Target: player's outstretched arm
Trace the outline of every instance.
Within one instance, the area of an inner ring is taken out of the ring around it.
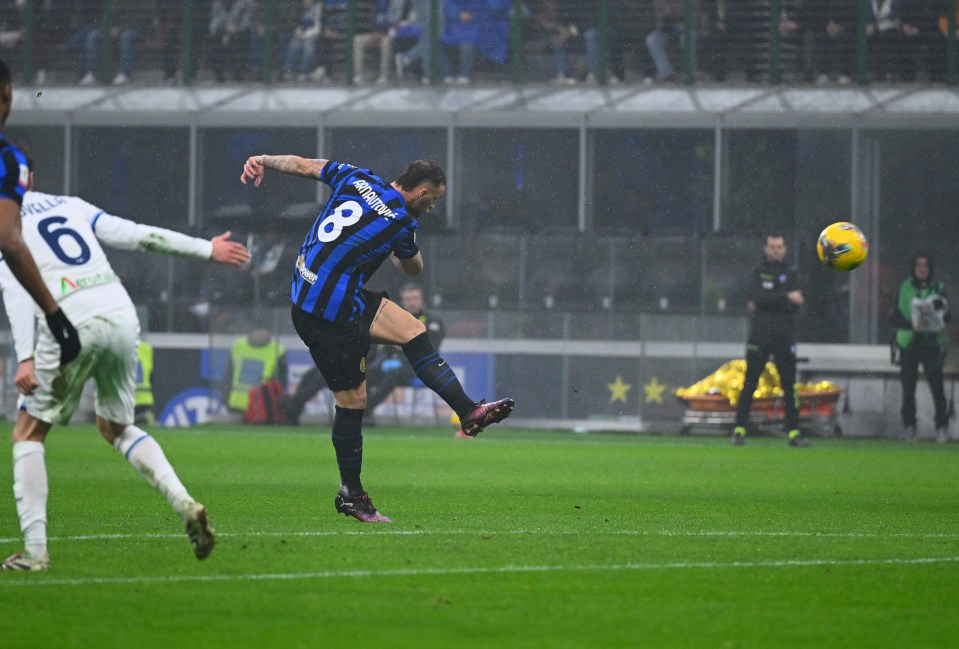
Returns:
[[[241,243],[229,240],[232,234],[231,230],[220,235],[216,236],[211,239],[212,249],[211,260],[217,263],[239,266],[248,263],[250,260],[251,256],[247,248]]]
[[[241,265],[249,261],[251,255],[243,244],[228,240],[231,235],[229,231],[208,240],[188,235],[172,230],[139,223],[105,213],[98,213],[95,232],[98,239],[112,247],[125,250],[138,250],[210,260],[219,263],[235,265]]]
[[[321,171],[329,160],[323,159],[308,159],[293,155],[262,155],[250,156],[244,165],[243,172],[240,179],[243,184],[247,184],[247,180],[252,180],[255,187],[259,187],[264,177],[266,169],[273,169],[289,175],[294,175],[319,180]]]

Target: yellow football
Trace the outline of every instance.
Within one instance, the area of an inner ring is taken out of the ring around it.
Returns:
[[[848,222],[838,222],[830,225],[823,230],[817,241],[817,254],[823,264],[835,270],[842,271],[851,271],[863,263],[867,257],[869,246],[867,239],[858,227]]]

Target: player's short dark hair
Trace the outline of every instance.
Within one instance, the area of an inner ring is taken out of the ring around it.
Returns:
[[[763,241],[764,245],[767,244],[770,238],[779,238],[783,239],[784,243],[787,243],[787,239],[783,233],[779,231],[771,231],[764,234]]]
[[[0,58],[0,88],[1,88],[12,83],[12,79],[10,70],[7,64]]]
[[[441,167],[432,161],[426,160],[417,160],[409,164],[403,172],[399,175],[395,181],[397,185],[401,188],[408,191],[413,189],[425,182],[429,183],[435,186],[446,186],[446,180],[445,174]]]

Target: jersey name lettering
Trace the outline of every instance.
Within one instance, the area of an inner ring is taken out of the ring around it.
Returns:
[[[62,196],[51,196],[45,198],[24,203],[21,210],[23,216],[38,214],[42,213],[66,203],[66,198]]]
[[[387,207],[376,191],[372,188],[366,180],[358,179],[352,183],[361,197],[363,198],[373,211],[386,218],[393,219],[399,218],[397,214]]]

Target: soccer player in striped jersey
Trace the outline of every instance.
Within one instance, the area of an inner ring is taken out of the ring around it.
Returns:
[[[268,168],[328,184],[333,192],[303,241],[294,270],[291,291],[293,324],[335,397],[336,407],[332,435],[342,484],[334,502],[337,511],[365,522],[392,522],[377,511],[360,481],[362,458],[362,421],[367,402],[366,380],[366,356],[372,343],[399,344],[419,379],[441,397],[459,417],[464,432],[474,437],[486,427],[507,418],[515,406],[512,399],[476,402],[466,395],[456,375],[434,348],[423,323],[389,299],[362,286],[386,259],[409,276],[417,276],[423,269],[423,260],[415,240],[418,219],[430,211],[446,189],[445,173],[433,162],[422,160],[410,163],[395,181],[388,183],[369,170],[339,162],[288,155],[254,155],[246,161],[240,181],[259,187]]]
[[[92,377],[96,384],[96,423],[101,434],[149,483],[165,496],[184,524],[197,559],[206,558],[214,546],[214,533],[205,508],[191,497],[155,439],[134,423],[139,323],[134,305],[103,251],[100,241],[113,247],[195,257],[238,266],[250,260],[245,246],[228,240],[230,232],[205,240],[116,217],[78,198],[27,191],[23,201],[23,239],[37,261],[41,278],[76,325],[82,348],[76,361],[62,367],[56,341],[5,263],[0,263],[0,289],[13,334],[18,366],[13,382],[22,396],[13,434],[14,493],[26,550],[12,555],[0,565],[3,570],[40,571],[49,569],[46,528],[48,484],[43,445],[53,424],[67,424],[80,400],[85,382]],[[33,174],[31,170],[27,187],[32,188]]]
[[[60,348],[60,363],[66,365],[80,353],[80,341],[73,325],[60,308],[40,276],[36,263],[22,239],[20,228],[20,209],[29,179],[28,163],[25,153],[9,142],[0,133],[0,255],[6,262],[12,273],[41,309],[44,314],[51,332],[55,336]],[[12,104],[12,83],[10,69],[0,58],[0,126],[4,125],[10,113]]]

